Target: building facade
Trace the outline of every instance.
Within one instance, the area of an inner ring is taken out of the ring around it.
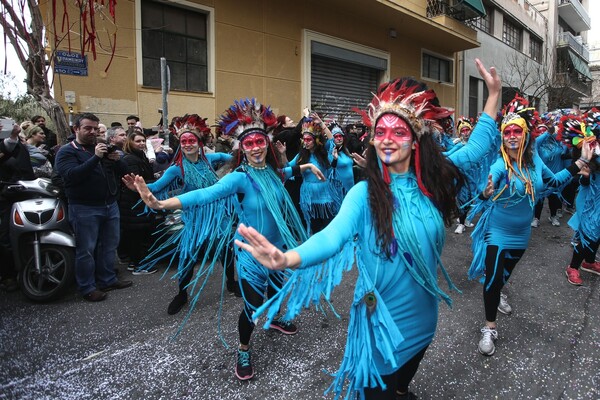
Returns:
[[[73,113],[92,112],[100,116],[103,122],[124,121],[127,114],[139,115],[145,128],[157,124],[160,117],[157,110],[161,107],[160,58],[165,57],[170,68],[169,116],[197,113],[214,121],[234,99],[252,97],[272,106],[276,113],[298,117],[303,107],[309,106],[331,118],[346,120],[357,117],[348,110],[353,107],[364,108],[379,84],[397,76],[413,76],[424,81],[437,92],[443,105],[456,108],[461,97],[458,52],[479,46],[476,30],[451,15],[431,13],[432,0],[349,1],[336,0],[308,1],[261,0],[247,1],[225,0],[125,0],[118,2],[114,24],[103,5],[96,8],[97,59],[93,60],[88,50],[86,72],[75,76],[67,68],[55,75],[55,97],[67,109],[71,107]],[[81,53],[81,38],[76,32],[70,35],[70,49],[66,38],[56,50]],[[480,0],[469,0],[454,9],[473,18],[482,7]],[[48,27],[54,24],[50,10],[44,10]]]

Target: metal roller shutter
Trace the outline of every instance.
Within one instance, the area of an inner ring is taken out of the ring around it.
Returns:
[[[377,90],[379,80],[380,70],[366,66],[313,54],[311,58],[311,109],[317,112],[326,120],[335,119],[342,124],[359,121],[360,117],[352,110],[353,106],[364,110],[373,97],[373,93]]]

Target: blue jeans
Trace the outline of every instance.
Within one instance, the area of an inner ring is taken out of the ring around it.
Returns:
[[[80,292],[84,295],[94,291],[97,287],[102,288],[112,285],[118,280],[114,269],[116,249],[119,242],[120,223],[119,210],[116,202],[109,205],[97,206],[92,206],[77,204],[69,204],[69,221],[75,233],[76,245],[75,278]]]

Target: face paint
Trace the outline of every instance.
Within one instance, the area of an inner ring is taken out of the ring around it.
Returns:
[[[519,125],[511,124],[506,127],[503,131],[503,142],[506,148],[514,150],[518,149],[524,137],[523,129]]]
[[[392,172],[404,172],[408,169],[412,152],[413,142],[413,136],[410,126],[401,118],[394,114],[385,114],[378,119],[375,129],[374,140],[374,145],[380,160],[389,166]]]
[[[337,135],[333,135],[333,138],[336,140],[343,140],[344,136],[340,134],[335,134]]]
[[[193,134],[188,132],[187,133],[183,133],[180,137],[180,143],[181,147],[191,146],[198,145],[199,142],[197,137]]]
[[[251,150],[255,148],[263,149],[267,147],[267,138],[263,134],[257,133],[253,133],[245,137],[241,143],[242,149],[247,151]]]

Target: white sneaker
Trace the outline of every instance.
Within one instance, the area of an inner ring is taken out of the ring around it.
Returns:
[[[560,226],[560,223],[557,216],[552,217],[552,216],[548,218],[552,225],[553,226]]]
[[[512,308],[507,301],[507,296],[501,292],[500,297],[500,301],[498,307],[498,311],[506,315],[510,315],[512,311]]]
[[[562,218],[563,216],[563,211],[562,209],[558,209],[556,213],[556,215],[558,218]]]
[[[460,234],[464,233],[465,229],[465,225],[459,223],[455,231],[453,232],[456,234]]]
[[[473,228],[475,226],[470,220],[466,220],[464,226],[465,224],[465,227],[469,228]]]
[[[531,223],[531,227],[538,228],[539,226],[539,220],[538,218],[534,218]]]
[[[479,352],[484,355],[489,356],[493,355],[495,352],[495,345],[494,343],[498,336],[496,329],[490,328],[486,326],[481,329],[482,336],[479,342],[478,347]]]

